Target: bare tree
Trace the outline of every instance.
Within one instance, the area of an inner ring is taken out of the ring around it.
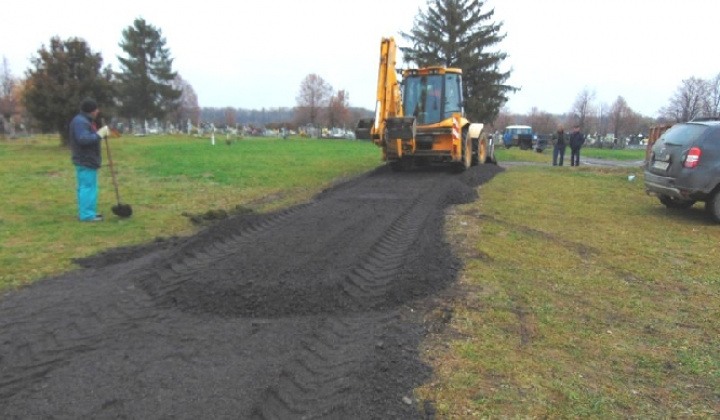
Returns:
[[[703,104],[703,113],[706,117],[715,118],[720,118],[720,72],[712,79],[706,81],[706,92]]]
[[[234,108],[230,107],[226,107],[225,110],[225,120],[224,122],[227,127],[234,127],[236,124],[236,112]]]
[[[8,134],[12,136],[14,133],[13,125],[11,121],[12,116],[17,112],[18,102],[16,95],[16,89],[18,85],[17,79],[12,75],[7,58],[3,55],[2,66],[0,69],[0,135]]]
[[[634,113],[633,112],[628,105],[626,101],[622,96],[619,96],[612,105],[610,109],[610,113],[609,124],[616,138],[621,139],[623,134],[628,134],[625,131],[629,125],[631,119]]]
[[[529,115],[527,116],[526,123],[535,129],[537,125],[539,117],[540,112],[538,108],[535,106],[533,106],[530,111]]]
[[[557,127],[558,122],[556,117],[549,113],[545,111],[541,111],[536,107],[532,107],[528,120],[528,124],[532,127],[534,132],[541,134],[549,134],[555,132]]]
[[[705,96],[707,89],[707,81],[692,76],[691,78],[683,80],[673,97],[671,98],[668,106],[660,110],[661,116],[677,122],[682,122],[689,121],[701,115]]]
[[[339,90],[336,95],[332,95],[329,101],[328,110],[327,109],[328,123],[329,127],[335,127],[351,125],[349,109],[349,94],[344,90]]]
[[[317,74],[310,74],[301,82],[300,91],[296,98],[297,103],[296,112],[296,121],[300,124],[310,124],[315,127],[320,121],[321,111],[327,107],[333,92],[332,86]]]
[[[177,74],[172,83],[173,89],[182,91],[179,101],[179,105],[177,109],[170,114],[170,120],[175,122],[182,128],[189,120],[199,125],[200,113],[200,109],[197,95],[190,83]]]
[[[571,114],[575,120],[574,123],[579,125],[581,131],[585,131],[588,122],[588,118],[594,114],[595,114],[593,101],[594,101],[596,95],[594,91],[591,92],[588,88],[584,88],[577,96],[575,101],[571,109]]]
[[[610,122],[611,106],[606,103],[600,103],[598,106],[598,117],[597,124],[595,132],[596,132],[598,136],[603,137],[608,134],[610,127]]]
[[[515,117],[510,111],[507,106],[503,106],[498,113],[498,114],[493,123],[494,128],[499,131],[503,131],[506,127],[515,123]]]

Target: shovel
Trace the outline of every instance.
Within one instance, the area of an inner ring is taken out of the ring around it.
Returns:
[[[114,168],[112,160],[111,153],[107,136],[104,137],[107,152],[108,160],[109,165],[118,203],[112,207],[112,213],[122,218],[127,218],[131,216],[133,212],[131,206],[127,204],[122,204],[119,191]]]

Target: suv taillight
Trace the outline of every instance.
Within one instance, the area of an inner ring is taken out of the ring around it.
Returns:
[[[686,158],[684,164],[684,168],[695,168],[698,164],[700,157],[702,153],[701,149],[697,147],[694,147],[689,150]]]

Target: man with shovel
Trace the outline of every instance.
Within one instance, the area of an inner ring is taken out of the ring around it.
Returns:
[[[98,170],[102,164],[101,151],[102,139],[109,135],[109,129],[106,125],[95,131],[93,123],[99,112],[98,104],[92,98],[86,98],[81,102],[80,111],[72,120],[69,127],[69,136],[72,154],[72,161],[76,168],[77,186],[77,198],[80,221],[93,222],[103,221],[103,216],[97,213],[98,185]]]

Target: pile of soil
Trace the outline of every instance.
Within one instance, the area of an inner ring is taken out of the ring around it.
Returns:
[[[432,402],[414,402],[412,390],[430,378],[431,371],[419,358],[418,349],[428,327],[422,320],[432,297],[455,281],[461,264],[443,238],[444,213],[448,206],[477,199],[476,187],[503,170],[495,165],[482,165],[460,174],[433,167],[393,174],[385,166],[326,190],[307,203],[269,214],[229,214],[191,237],[164,239],[136,247],[114,249],[77,262],[84,268],[43,281],[0,298],[0,418],[75,418],[416,419],[433,417]]]

